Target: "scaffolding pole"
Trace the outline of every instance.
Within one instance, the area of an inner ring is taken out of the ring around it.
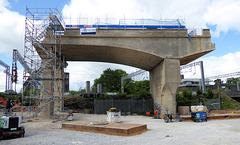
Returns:
[[[23,76],[24,80],[23,85],[23,92],[25,92],[24,98],[25,97],[29,98],[29,105],[31,109],[29,117],[34,117],[38,116],[40,112],[46,112],[44,116],[50,117],[54,119],[59,116],[58,113],[62,111],[60,101],[63,101],[63,94],[61,90],[63,87],[63,61],[61,55],[61,36],[65,30],[65,25],[63,20],[60,14],[57,9],[53,8],[26,8],[25,31],[24,61],[29,67],[31,71],[29,72],[28,68],[24,66],[24,71]]]

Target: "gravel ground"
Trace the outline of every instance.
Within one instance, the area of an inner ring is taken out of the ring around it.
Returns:
[[[119,145],[125,144],[134,145],[145,145],[147,144],[152,145],[165,144],[169,145],[173,144],[178,145],[178,144],[191,145],[205,145],[213,145],[240,144],[240,119],[218,120],[211,121],[199,123],[191,122],[180,122],[166,123],[161,119],[152,119],[151,117],[139,116],[121,116],[121,121],[124,123],[147,124],[149,131],[146,132],[139,135],[127,137],[109,135],[85,132],[72,131],[68,130],[61,129],[61,124],[65,121],[60,121],[55,123],[51,123],[51,120],[35,120],[32,122],[28,122],[24,123],[26,131],[25,137],[23,138],[8,139],[0,140],[0,145],[32,145],[38,144],[49,145],[53,144],[58,145],[72,145],[76,144],[87,145],[110,145],[114,144]],[[106,120],[106,115],[78,114],[74,114],[74,120],[95,121],[99,121]]]

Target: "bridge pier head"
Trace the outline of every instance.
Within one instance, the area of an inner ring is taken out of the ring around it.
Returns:
[[[215,46],[211,41],[210,29],[203,29],[201,35],[189,34],[187,29],[125,29],[127,30],[119,29],[96,29],[96,34],[92,35],[81,35],[81,30],[78,28],[67,29],[61,37],[62,54],[65,58],[66,61],[84,61],[105,62],[121,64],[136,67],[150,72],[150,85],[155,105],[155,109],[159,110],[160,115],[163,115],[168,109],[168,113],[176,113],[176,92],[177,88],[180,83],[180,66],[188,63],[216,49]]]
[[[180,83],[180,61],[176,59],[165,59],[162,61],[150,71],[150,86],[152,93],[154,101],[154,110],[158,110],[160,114],[161,115],[167,113],[171,113],[176,114],[176,90]]]

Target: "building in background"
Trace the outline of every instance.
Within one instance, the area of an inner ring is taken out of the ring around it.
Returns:
[[[184,79],[181,79],[181,82],[177,90],[177,91],[181,92],[183,88],[187,88],[194,93],[196,93],[196,90],[198,86],[202,86],[201,82],[202,82],[200,78],[188,78]],[[209,84],[210,80],[206,79],[205,80],[205,86],[208,87],[209,87]]]

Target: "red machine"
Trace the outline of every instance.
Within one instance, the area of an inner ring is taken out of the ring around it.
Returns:
[[[6,106],[6,105],[3,98],[2,99],[1,97],[0,102],[2,101],[5,108]]]

